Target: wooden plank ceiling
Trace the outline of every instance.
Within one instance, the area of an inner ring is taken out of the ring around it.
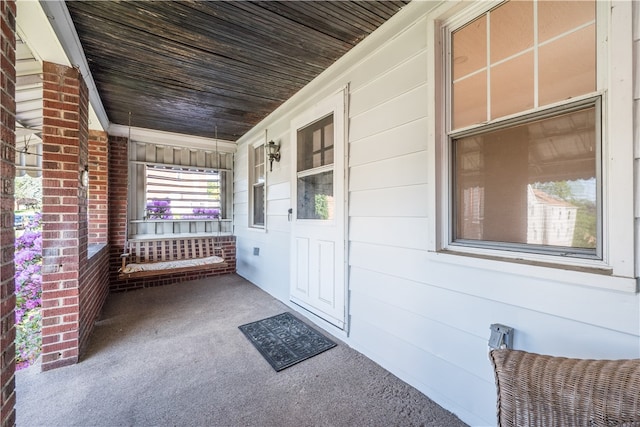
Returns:
[[[209,137],[217,135],[219,139],[236,140],[392,16],[410,0],[394,1],[118,1],[66,1],[106,111],[112,123],[127,125],[130,111],[132,126]]]

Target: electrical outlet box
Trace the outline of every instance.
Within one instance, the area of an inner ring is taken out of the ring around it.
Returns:
[[[259,256],[260,250],[260,248],[258,247],[254,247],[253,250],[253,255],[255,256]]]
[[[490,327],[491,333],[488,344],[490,348],[495,349],[513,349],[513,340],[514,328],[500,324],[491,324]]]

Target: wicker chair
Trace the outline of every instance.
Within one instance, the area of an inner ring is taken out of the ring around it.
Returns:
[[[640,427],[640,359],[624,360],[597,360],[575,359],[542,355],[514,350],[500,349],[490,351],[490,358],[494,367],[497,390],[497,408],[498,426],[503,427],[519,426],[570,427],[586,426],[591,427]]]

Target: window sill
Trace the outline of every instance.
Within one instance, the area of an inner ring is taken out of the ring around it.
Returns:
[[[596,266],[564,264],[518,257],[508,257],[491,254],[484,254],[453,250],[449,248],[434,252],[437,261],[486,270],[492,270],[512,274],[566,283],[572,285],[593,287],[631,293],[637,293],[637,282],[636,278],[615,276],[613,270],[609,267],[604,266],[600,267]]]
[[[230,219],[222,219],[218,220],[217,218],[186,218],[188,219],[180,218],[174,219],[138,219],[130,220],[130,223],[134,224],[157,223],[180,223],[185,222],[183,223],[198,222],[230,222]]]
[[[129,241],[142,241],[157,240],[176,239],[193,238],[216,237],[222,237],[234,235],[232,233],[224,232],[211,232],[209,233],[177,233],[155,234],[139,234],[133,235],[128,238]]]
[[[94,255],[98,254],[101,250],[107,246],[107,244],[105,243],[99,243],[97,244],[89,244],[87,247],[87,259],[91,259]]]

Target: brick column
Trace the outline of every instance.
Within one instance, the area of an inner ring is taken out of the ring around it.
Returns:
[[[43,319],[42,338],[42,370],[48,370],[77,362],[79,353],[79,280],[86,266],[88,233],[87,220],[87,190],[80,181],[81,172],[88,166],[88,92],[80,74],[76,69],[44,62],[43,69],[43,276],[42,315]]]
[[[121,260],[120,256],[122,253],[125,242],[127,214],[128,174],[128,139],[124,137],[109,136],[109,183],[108,187],[109,213],[108,242],[110,246],[110,283],[116,283]]]
[[[0,369],[1,373],[0,426],[10,427],[15,425],[15,349],[14,342],[15,336],[14,315],[15,305],[14,268],[14,231],[13,227],[15,160],[15,49],[16,45],[15,32],[16,2],[9,0],[0,0],[0,145],[0,326]]]
[[[90,176],[89,187],[89,244],[107,243],[108,238],[107,234],[108,228],[108,136],[106,132],[91,130],[89,132],[89,172]]]

